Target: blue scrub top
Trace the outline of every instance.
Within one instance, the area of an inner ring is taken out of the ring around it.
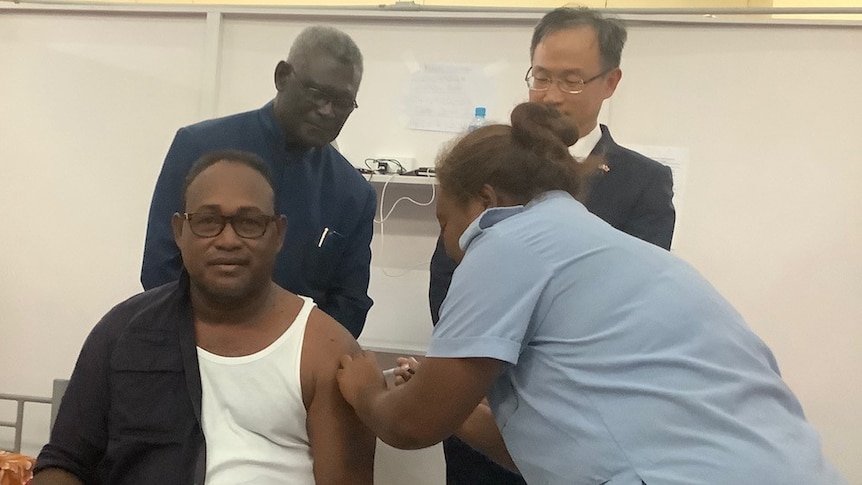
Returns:
[[[695,269],[666,251],[618,231],[590,213],[566,192],[547,192],[525,206],[489,209],[469,226],[459,242],[466,253],[454,276],[429,348],[428,356],[452,358],[489,357],[509,363],[490,391],[489,401],[508,449],[528,483],[549,484],[611,483],[616,484],[814,484],[833,485],[845,483],[822,455],[819,437],[805,419],[800,405],[782,379],[772,353],[729,304]]]

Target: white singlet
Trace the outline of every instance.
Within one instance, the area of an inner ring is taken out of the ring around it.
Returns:
[[[314,484],[311,452],[306,426],[307,413],[302,398],[300,375],[300,364],[306,324],[314,303],[310,298],[302,297],[305,302],[295,320],[278,339],[265,348],[253,354],[239,357],[226,357],[213,354],[199,347],[197,349],[202,388],[202,424],[206,442],[206,485],[230,485],[253,484],[257,485]]]

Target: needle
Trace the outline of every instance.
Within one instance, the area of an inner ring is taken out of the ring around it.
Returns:
[[[407,365],[405,363],[405,365],[393,367],[382,371],[383,376],[389,376],[394,375],[396,371],[400,368],[404,369],[411,374],[415,374],[415,370],[414,370]],[[415,359],[413,359],[414,361],[415,363]]]

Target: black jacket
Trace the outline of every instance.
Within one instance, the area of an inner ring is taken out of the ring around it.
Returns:
[[[200,421],[202,395],[188,292],[188,278],[184,273],[180,280],[137,295],[113,308],[94,328],[84,344],[67,389],[63,397],[49,443],[44,446],[37,459],[35,473],[47,468],[60,468],[73,474],[86,484],[203,484],[205,475],[205,443]]]

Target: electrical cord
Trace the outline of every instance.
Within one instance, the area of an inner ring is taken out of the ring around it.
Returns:
[[[377,163],[377,159],[373,158],[366,158],[364,162],[364,163],[368,170],[372,173],[381,173],[379,169],[379,167]],[[373,161],[373,166],[372,164]]]
[[[366,167],[373,173],[384,174],[391,174],[402,175],[406,173],[406,170],[399,160],[388,158],[366,158],[364,162]],[[390,166],[397,166],[396,171],[390,171]]]
[[[420,202],[408,196],[403,196],[397,199],[396,200],[389,209],[385,216],[384,215],[385,197],[388,186],[397,175],[389,175],[388,179],[385,182],[381,191],[379,209],[380,219],[375,219],[374,222],[382,225],[392,214],[398,204],[403,201],[408,201],[417,206],[424,207],[431,205],[436,200],[436,184],[430,184],[432,191],[430,200],[426,202]]]
[[[397,199],[391,206],[384,216],[386,191],[389,185],[397,175],[392,174],[388,177],[381,190],[379,206],[379,219],[373,220],[380,226],[379,230],[380,242],[379,250],[385,254],[385,237],[384,224],[392,214],[399,203],[406,200],[417,206],[424,207],[431,205],[436,200],[436,187],[434,183],[430,184],[432,191],[430,199],[426,202],[420,202],[408,196],[403,196]],[[388,272],[383,266],[380,267],[383,274],[389,277],[400,277],[409,273],[412,269],[429,264],[431,260],[408,265],[403,271],[396,274]]]

